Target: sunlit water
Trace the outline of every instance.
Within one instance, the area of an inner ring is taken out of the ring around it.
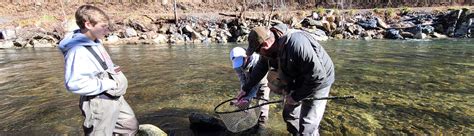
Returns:
[[[342,41],[322,42],[336,64],[336,80],[330,95],[354,95],[358,98],[351,100],[333,100],[328,103],[323,121],[321,122],[320,133],[327,135],[404,134],[472,134],[474,129],[474,45],[471,40],[398,41]],[[236,94],[239,86],[238,79],[231,68],[228,53],[231,48],[237,46],[246,46],[243,44],[226,44],[222,45],[153,46],[149,45],[131,45],[107,47],[116,64],[120,65],[129,81],[129,86],[126,98],[134,110],[141,124],[154,124],[172,135],[194,135],[189,128],[188,115],[193,112],[212,114],[214,106]],[[0,49],[0,135],[54,135],[59,134],[82,135],[82,117],[78,106],[79,96],[66,91],[63,84],[63,55],[55,48],[28,48],[26,49]],[[286,135],[286,130],[281,118],[281,105],[272,105],[268,132],[273,135]],[[272,99],[279,99],[275,94]]]

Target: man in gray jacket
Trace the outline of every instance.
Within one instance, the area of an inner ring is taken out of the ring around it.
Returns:
[[[284,32],[279,32],[274,29],[270,30],[263,27],[255,27],[249,35],[249,46],[247,50],[247,54],[251,54],[255,52],[263,56],[259,61],[252,72],[248,81],[242,87],[242,91],[237,98],[245,97],[252,87],[260,81],[269,69],[269,65],[278,68],[278,75],[281,82],[280,86],[286,93],[283,114],[284,119],[287,124],[287,130],[294,135],[302,135],[306,136],[313,135],[319,135],[318,129],[319,124],[322,119],[327,101],[325,100],[313,100],[307,98],[326,97],[329,95],[330,88],[335,79],[334,65],[330,57],[321,45],[317,42],[315,38],[308,33],[303,31],[294,31],[290,33]]]

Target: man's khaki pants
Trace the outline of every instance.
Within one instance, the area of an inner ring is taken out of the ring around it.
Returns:
[[[117,99],[111,99],[104,95],[100,95],[95,97],[91,98],[87,96],[81,96],[80,101],[80,106],[82,113],[85,118],[83,126],[85,135],[98,136],[126,135],[131,136],[136,135],[138,128],[138,122],[131,108],[122,96]]]

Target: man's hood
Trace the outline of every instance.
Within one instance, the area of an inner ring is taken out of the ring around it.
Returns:
[[[100,45],[100,42],[98,40],[94,41],[90,39],[85,35],[81,33],[80,34],[80,30],[76,30],[71,33],[67,33],[64,38],[59,44],[59,48],[63,54],[64,55],[70,49],[76,46],[85,46],[83,45],[95,46]]]

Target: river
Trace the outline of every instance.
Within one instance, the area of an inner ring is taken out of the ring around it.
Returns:
[[[328,102],[324,118],[320,126],[320,133],[326,135],[358,135],[375,134],[379,135],[400,134],[455,134],[474,134],[474,45],[470,39],[448,39],[450,40],[406,41],[379,40],[363,41],[343,40],[322,42],[335,63],[336,73],[336,81],[331,90],[331,95],[355,95],[357,99],[347,100],[332,100]],[[191,135],[195,134],[189,127],[188,115],[193,112],[212,114],[213,108],[222,101],[232,97],[238,92],[239,82],[231,67],[228,53],[231,48],[237,46],[245,47],[245,44],[212,44],[210,45],[182,45],[176,46],[156,45],[128,45],[107,47],[115,63],[121,66],[129,81],[129,87],[125,98],[134,110],[141,124],[153,124],[161,128],[170,135]],[[78,106],[79,96],[65,91],[63,77],[63,56],[57,48],[26,48],[24,49],[0,49],[0,135],[82,135],[82,117]],[[286,135],[286,130],[281,118],[282,105],[272,105],[268,131],[271,135]],[[278,96],[272,94],[272,99],[278,99]]]

